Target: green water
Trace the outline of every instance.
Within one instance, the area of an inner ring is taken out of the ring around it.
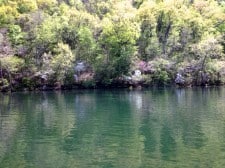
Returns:
[[[0,168],[45,168],[106,167],[125,168],[148,167],[152,168],[163,167],[167,168],[174,167],[181,168],[185,167],[196,168],[225,167],[225,88],[170,89],[154,89],[139,91],[114,90],[102,91],[76,91],[29,93],[14,93],[10,95],[0,95]]]

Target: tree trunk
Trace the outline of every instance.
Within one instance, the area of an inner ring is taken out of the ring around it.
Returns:
[[[4,78],[3,77],[3,75],[2,64],[0,60],[0,79]]]
[[[6,69],[6,70],[8,74],[9,79],[10,91],[12,91],[12,77],[8,69]]]
[[[201,67],[201,71],[205,71],[205,64],[207,56],[205,55],[203,59]]]
[[[202,62],[201,69],[201,84],[204,85],[206,84],[206,77],[205,74],[206,76],[205,71],[205,64],[207,56],[208,55],[205,55]]]

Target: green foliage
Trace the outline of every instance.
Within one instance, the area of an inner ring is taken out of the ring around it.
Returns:
[[[50,8],[56,6],[57,4],[57,0],[35,0],[37,1],[37,5],[39,9],[46,10],[50,10]]]
[[[9,83],[7,79],[3,78],[1,78],[0,81],[0,88],[3,87],[8,87],[9,85]]]
[[[82,81],[81,85],[85,88],[94,88],[96,85],[95,81],[93,79],[90,79]]]
[[[78,42],[78,33],[76,27],[73,25],[69,25],[64,27],[63,26],[62,33],[62,40],[63,42],[68,44],[71,48],[71,49],[75,49]]]
[[[67,22],[65,18],[56,16],[51,16],[53,17],[47,16],[41,24],[41,25],[36,27],[34,41],[32,50],[33,52],[32,54],[35,59],[36,65],[39,66],[40,66],[41,58],[44,53],[48,53],[53,52],[54,48],[57,48],[58,42],[59,44],[62,40],[61,33],[64,26],[67,25]]]
[[[81,27],[77,33],[78,39],[78,44],[75,50],[76,50],[77,59],[84,60],[90,63],[94,63],[95,59],[97,53],[96,52],[97,47],[96,42],[91,31],[88,27]]]
[[[24,60],[15,56],[10,56],[6,57],[0,58],[0,65],[2,69],[8,71],[10,73],[14,73],[20,70],[24,65]]]
[[[75,56],[70,49],[68,45],[62,43],[58,43],[58,44],[57,48],[55,48],[53,57],[52,57],[50,61],[50,65],[49,65],[52,69],[56,77],[57,81],[63,83],[64,79],[65,79],[65,75],[73,69],[73,64],[75,60]]]
[[[22,83],[21,83],[23,87],[28,88],[31,90],[33,90],[35,87],[35,81],[33,79],[26,77],[25,76],[22,80]]]
[[[0,90],[4,90],[4,87],[7,90],[12,90],[12,84],[13,78],[15,75],[17,73],[23,68],[24,64],[24,60],[20,58],[13,56],[8,56],[6,57],[0,58],[0,80],[1,80],[3,84],[3,88],[0,87]]]
[[[225,6],[222,1],[210,0],[197,0],[193,1],[185,0],[135,0],[131,2],[130,0],[108,0],[104,1],[98,0],[90,0],[86,1],[76,0],[0,0],[0,36],[3,41],[0,45],[0,60],[4,59],[10,64],[9,67],[1,67],[4,71],[1,76],[5,77],[8,70],[12,75],[14,64],[8,62],[15,57],[8,57],[8,55],[16,55],[24,58],[26,67],[21,64],[25,69],[24,77],[38,75],[47,76],[47,80],[56,81],[62,84],[72,84],[74,72],[72,67],[76,61],[85,61],[91,68],[95,77],[93,80],[99,83],[106,84],[110,84],[120,78],[121,76],[130,74],[135,67],[135,60],[151,62],[153,67],[153,73],[151,68],[147,67],[146,76],[151,78],[152,82],[163,84],[168,83],[173,80],[176,73],[180,70],[193,81],[197,79],[200,71],[205,74],[210,78],[217,79],[215,74],[220,72],[220,78],[222,82],[223,75],[222,70],[215,70],[216,64],[224,60],[225,42]],[[193,62],[193,72],[184,73]],[[173,64],[175,68],[168,68],[167,65]],[[211,62],[215,63],[215,67],[211,65]],[[180,67],[185,64],[184,68]],[[169,62],[165,64],[165,60]],[[17,79],[13,75],[11,77]]]
[[[36,10],[37,10],[37,6],[36,1],[32,0],[17,0],[17,8],[20,13],[25,13],[30,12]]]
[[[225,71],[225,62],[223,61],[214,60],[212,61],[207,63],[206,66],[206,72],[208,73],[209,77],[209,83],[212,84],[221,84],[225,83],[225,75],[224,77]]]
[[[131,58],[134,53],[136,50],[135,44],[137,39],[139,35],[139,31],[138,24],[129,20],[125,18],[117,18],[119,19],[111,23],[111,21],[107,19],[104,21],[103,32],[102,31],[100,42],[102,46],[104,54],[105,53],[106,53],[104,59],[103,57],[103,61],[106,66],[111,68],[112,69],[108,72],[111,74],[107,75],[110,79],[112,79],[124,74],[127,74],[129,70],[131,62]]]
[[[36,40],[41,43],[48,44],[56,44],[61,40],[60,33],[64,25],[64,23],[67,24],[64,21],[64,18],[54,16],[56,17],[47,17],[43,22],[39,28],[37,30],[37,35]]]
[[[167,60],[163,59],[158,59],[156,60],[150,62],[150,63],[152,66],[153,70],[152,77],[151,75],[153,83],[157,85],[165,85],[170,83],[173,77],[173,72],[172,70],[173,64],[174,63]]]
[[[9,29],[9,33],[8,34],[12,43],[12,44],[16,45],[21,44],[24,42],[24,37],[25,33],[23,33],[20,26],[18,25],[10,25]]]
[[[98,63],[95,70],[96,74],[95,72],[95,78],[96,82],[107,86],[108,85],[112,84],[113,80],[113,79],[116,75],[115,74],[115,70],[113,66],[112,68],[112,65],[103,64],[99,63],[99,65]]]
[[[154,83],[158,85],[164,85],[168,83],[170,78],[169,77],[168,73],[164,70],[162,70],[158,69],[155,73],[153,77]]]
[[[202,40],[202,38],[211,34],[215,35],[216,34],[218,35],[220,30],[222,29],[218,29],[224,21],[224,13],[215,1],[194,1],[194,5],[186,4],[182,1],[178,0],[179,1],[164,1],[156,3],[152,1],[147,1],[143,3],[140,7],[138,15],[141,22],[141,35],[139,41],[139,51],[143,59],[151,59],[159,55],[163,55],[168,57],[173,57],[177,55],[181,55],[185,56],[186,49],[188,49],[189,45],[197,43]],[[157,43],[156,38],[158,41]]]
[[[13,21],[14,21],[16,17],[18,17],[19,14],[15,7],[10,6],[6,5],[4,6],[0,6],[0,25],[3,25],[13,23]]]
[[[223,55],[222,50],[223,52],[223,48],[215,38],[209,37],[203,40],[199,43],[192,46],[190,50],[191,52],[189,53],[195,57],[193,58],[199,60],[200,64],[199,70],[200,68],[203,71],[205,71],[206,64],[212,60],[213,59],[219,59],[224,56]]]

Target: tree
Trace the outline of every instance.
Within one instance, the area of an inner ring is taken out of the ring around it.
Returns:
[[[13,22],[15,19],[15,18],[19,16],[19,14],[15,6],[5,5],[1,6],[0,4],[0,24],[1,26],[13,23]]]
[[[212,59],[220,59],[223,55],[222,50],[223,52],[223,49],[221,45],[219,43],[217,39],[211,37],[207,37],[199,43],[192,46],[191,51],[190,53],[194,55],[192,56],[196,57],[194,58],[200,60],[200,70],[202,71],[206,71],[205,66],[206,68],[207,62],[208,62]]]
[[[102,46],[103,52],[105,56],[105,57],[102,58],[103,64],[103,66],[109,67],[110,71],[108,75],[107,75],[110,80],[111,80],[121,75],[129,73],[128,72],[130,67],[131,59],[133,55],[136,50],[135,44],[137,39],[139,35],[139,31],[138,24],[135,22],[124,17],[125,18],[117,18],[113,21],[108,20],[107,18],[104,22],[103,29],[100,39],[100,43]]]
[[[72,52],[67,44],[59,43],[58,42],[57,48],[54,49],[53,57],[51,58],[50,59],[49,65],[52,69],[55,75],[57,81],[61,83],[59,84],[63,84],[65,78],[67,73],[73,70],[75,58],[75,56]],[[46,66],[48,66],[47,64]]]
[[[19,70],[23,68],[24,64],[24,60],[20,58],[13,56],[6,56],[8,57],[6,57],[1,58],[0,56],[0,78],[2,81],[5,77],[8,80],[9,84],[10,90],[12,89],[13,75],[19,71]],[[7,76],[6,76],[3,74],[7,74]]]
[[[38,6],[37,8],[37,4],[36,1],[30,0],[16,0],[17,4],[17,8],[20,13],[26,13],[37,10]]]
[[[77,36],[78,34],[78,43],[76,49],[75,49],[77,57],[78,60],[82,60],[93,64],[97,55],[97,45],[95,40],[91,31],[88,27],[81,27],[78,31]]]

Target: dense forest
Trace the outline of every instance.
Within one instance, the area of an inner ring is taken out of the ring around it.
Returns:
[[[219,0],[103,0],[0,0],[0,91],[59,89],[81,87],[91,88],[98,87],[117,87],[165,85],[171,85],[176,84],[182,86],[211,85],[220,85],[225,84],[225,1]]]

